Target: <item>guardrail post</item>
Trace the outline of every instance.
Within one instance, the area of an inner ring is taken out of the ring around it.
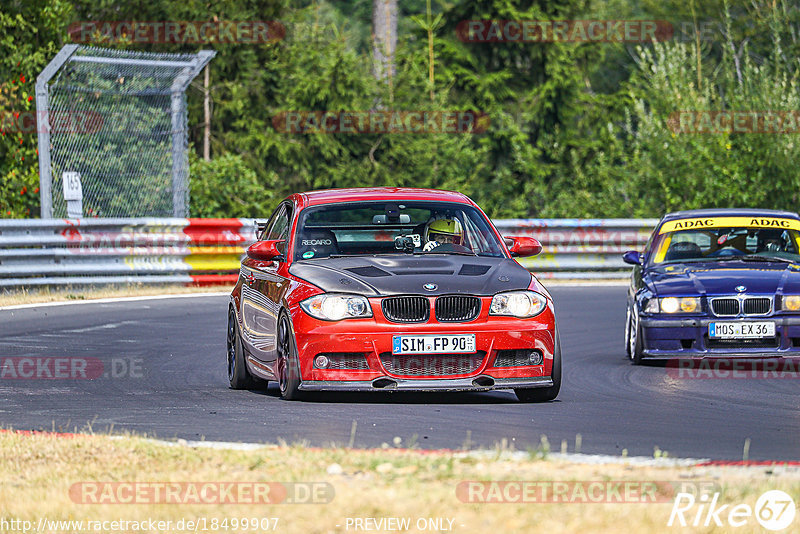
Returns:
[[[50,131],[48,83],[58,70],[65,64],[78,48],[77,43],[64,46],[38,76],[35,87],[37,113],[36,118],[39,157],[40,193],[41,204],[40,209],[40,215],[42,219],[48,219],[53,217],[51,188],[52,184],[52,171],[50,155]]]

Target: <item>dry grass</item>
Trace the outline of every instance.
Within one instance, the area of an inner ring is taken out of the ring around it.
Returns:
[[[0,307],[7,306],[34,303],[43,303],[82,300],[93,300],[97,299],[146,296],[155,296],[167,294],[180,294],[218,292],[230,292],[232,287],[226,285],[206,286],[155,285],[135,284],[128,285],[114,285],[94,287],[35,288],[35,289],[0,292]]]
[[[800,473],[790,468],[644,467],[617,464],[593,465],[538,459],[537,455],[515,460],[504,454],[427,453],[410,450],[351,450],[339,448],[312,449],[301,446],[270,446],[248,451],[171,446],[136,437],[80,436],[73,439],[41,435],[29,436],[0,432],[0,517],[38,522],[40,518],[68,520],[167,519],[279,517],[278,532],[297,533],[355,532],[347,527],[347,518],[409,517],[413,524],[420,518],[452,518],[454,532],[579,532],[583,533],[664,532],[672,504],[464,504],[455,495],[458,482],[468,480],[583,481],[664,481],[695,480],[712,481],[720,484],[723,503],[749,503],[752,507],[760,494],[769,489],[782,489],[795,496],[800,495]],[[225,504],[79,504],[72,501],[69,492],[71,484],[90,481],[191,482],[225,481],[328,482],[336,493],[330,504],[283,504],[271,505]],[[726,532],[731,528],[699,529],[672,527],[679,532]],[[764,532],[754,519],[735,532]]]

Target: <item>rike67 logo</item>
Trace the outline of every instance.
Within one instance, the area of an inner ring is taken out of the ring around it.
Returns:
[[[741,527],[752,523],[753,517],[763,528],[773,531],[781,531],[788,528],[793,523],[796,513],[796,505],[791,496],[782,490],[770,490],[761,495],[756,502],[754,507],[744,503],[734,504],[719,504],[720,493],[715,493],[711,496],[702,493],[699,497],[689,493],[677,493],[667,525],[671,526],[714,527]]]

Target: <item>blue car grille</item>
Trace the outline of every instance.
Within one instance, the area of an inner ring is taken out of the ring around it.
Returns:
[[[747,315],[763,315],[769,313],[771,306],[771,298],[761,297],[763,298],[748,298],[743,301],[744,313]]]
[[[746,297],[742,299],[732,297],[710,298],[711,308],[715,316],[724,317],[734,317],[743,313],[745,315],[765,315],[770,312],[772,305],[772,299],[768,297]]]
[[[713,311],[716,316],[735,316],[739,314],[739,301],[734,298],[718,298],[711,301]]]

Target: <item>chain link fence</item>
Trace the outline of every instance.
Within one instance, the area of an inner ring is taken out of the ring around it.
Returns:
[[[162,54],[71,45],[66,45],[39,76],[36,87],[39,144],[40,186],[42,197],[41,218],[67,218],[67,194],[62,181],[66,172],[72,183],[79,177],[81,217],[184,217],[188,215],[189,198],[188,177],[188,138],[186,88],[212,58],[216,52],[204,50],[196,54]]]

